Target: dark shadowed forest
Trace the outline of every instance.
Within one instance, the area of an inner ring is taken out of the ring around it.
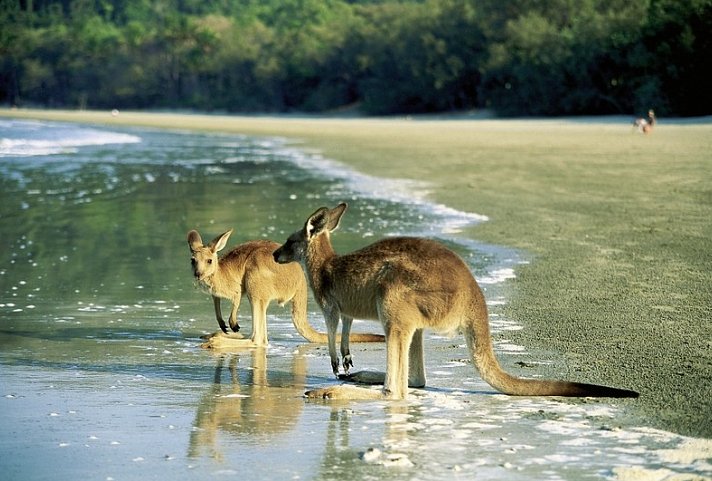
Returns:
[[[0,104],[56,108],[181,109],[236,112],[334,112],[350,110],[372,115],[489,109],[502,116],[642,113],[653,107],[661,115],[689,116],[712,114],[712,91],[708,74],[712,53],[712,0],[215,0],[0,0]]]

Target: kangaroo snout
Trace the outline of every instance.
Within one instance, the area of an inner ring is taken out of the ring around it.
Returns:
[[[273,257],[276,263],[283,264],[287,263],[289,261],[285,261],[282,256],[282,249],[280,246],[280,248],[274,251],[273,253]]]
[[[193,270],[193,274],[196,280],[203,280],[203,275],[199,270],[194,268]]]
[[[195,257],[191,257],[191,268],[194,276],[196,280],[201,281],[207,276],[207,272],[201,268],[200,263]]]

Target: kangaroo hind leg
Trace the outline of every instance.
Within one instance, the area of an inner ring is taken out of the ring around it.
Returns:
[[[426,384],[426,378],[424,366],[423,335],[423,330],[418,328],[415,332],[410,343],[409,355],[408,384],[408,388],[423,388]],[[385,372],[381,371],[358,371],[356,372],[339,375],[339,379],[348,382],[366,385],[385,385]]]
[[[409,357],[411,346],[411,342],[416,331],[405,326],[395,326],[386,324],[386,345],[387,349],[386,358],[386,368],[385,383],[383,388],[384,396],[388,398],[401,400],[406,398],[408,387],[409,368],[410,364]]]
[[[250,300],[252,311],[253,331],[251,338],[253,342],[256,346],[266,346],[268,342],[266,319],[266,312],[269,301],[266,301],[262,299],[252,298]]]

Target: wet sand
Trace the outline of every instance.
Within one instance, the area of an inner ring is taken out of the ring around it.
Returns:
[[[283,136],[374,176],[429,181],[433,200],[463,211],[486,215],[490,220],[467,230],[470,238],[521,249],[531,261],[517,268],[515,278],[509,281],[505,313],[525,327],[509,335],[517,344],[555,353],[550,364],[530,366],[535,359],[523,359],[520,373],[608,384],[639,390],[642,396],[630,409],[648,425],[691,436],[711,438],[712,337],[709,330],[712,299],[712,121],[673,123],[662,120],[650,136],[633,134],[626,118],[522,121],[452,119],[351,119],[240,117],[192,115],[91,112],[14,111],[0,110],[0,115],[59,120]]]

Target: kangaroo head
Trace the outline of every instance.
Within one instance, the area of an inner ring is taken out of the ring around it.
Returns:
[[[337,207],[330,209],[323,207],[314,212],[307,220],[303,228],[293,233],[282,246],[275,251],[273,255],[276,262],[281,263],[300,262],[305,260],[308,245],[315,239],[321,235],[328,234],[336,230],[347,207],[347,203],[340,203]]]
[[[194,276],[198,280],[203,280],[213,275],[218,269],[219,265],[218,252],[225,247],[228,239],[232,232],[232,229],[212,240],[207,246],[204,246],[200,235],[196,230],[191,230],[188,234],[188,242],[191,253],[191,262]]]

